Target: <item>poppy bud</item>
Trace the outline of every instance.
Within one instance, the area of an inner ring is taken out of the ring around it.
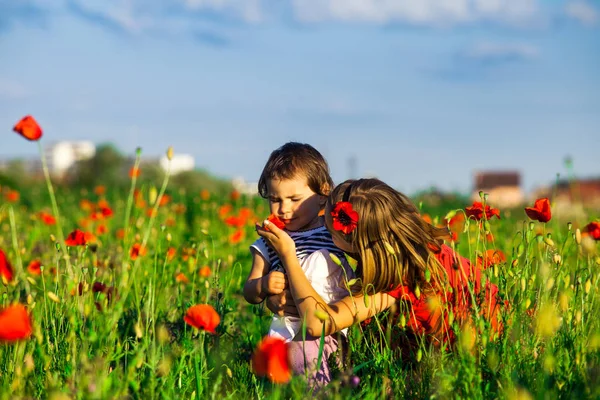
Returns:
[[[520,243],[517,249],[517,256],[519,257],[524,253],[525,247],[523,243]]]
[[[425,272],[425,278],[426,282],[428,282],[429,284],[431,277],[431,273],[429,269],[428,268]]]
[[[588,294],[591,288],[591,283],[590,279],[588,279],[585,284],[585,293]]]
[[[400,317],[399,323],[400,327],[404,328],[406,325],[406,318],[404,314],[403,313]]]
[[[329,253],[329,255],[332,261],[339,266],[342,266],[342,262],[341,261],[334,253]]]
[[[327,321],[329,318],[329,316],[325,311],[318,309],[314,311],[314,315],[320,320],[323,322]]]
[[[141,147],[137,147],[136,150],[136,156],[139,156],[137,157],[141,156],[142,149]]]
[[[554,285],[554,278],[549,278],[549,279],[546,284],[546,289],[548,290],[552,289],[552,288]]]
[[[391,245],[391,244],[386,241],[383,241],[384,245],[384,246],[386,250],[389,254],[393,255],[395,254],[395,250],[394,249]]]
[[[167,157],[168,160],[171,161],[173,157],[174,153],[173,147],[171,146],[169,146],[166,153]]]
[[[519,259],[514,259],[511,264],[513,268],[518,266],[519,264]]]
[[[446,220],[449,221],[456,215],[457,211],[458,210],[452,210],[448,212],[445,217]]]
[[[553,247],[554,247],[554,243],[552,239],[548,237],[547,236],[544,240],[544,241],[548,246]]]
[[[526,289],[526,282],[525,278],[521,278],[521,290],[524,292]]]
[[[422,358],[422,350],[423,349],[419,348],[416,355],[416,361],[419,362]]]
[[[529,230],[532,231],[534,230],[535,226],[534,222],[530,222],[529,225]]]
[[[57,303],[60,303],[60,299],[55,293],[48,291],[47,293],[47,297],[51,300]]]
[[[415,292],[414,290],[415,295],[417,298],[418,299],[420,298],[421,294],[419,285],[416,285]]]
[[[560,254],[556,253],[555,255],[554,253],[553,260],[554,262],[557,266],[561,264],[562,258]]]
[[[579,244],[581,244],[581,232],[579,228],[577,230],[576,228],[575,235],[576,243]]]
[[[156,202],[158,194],[156,187],[152,186],[149,191],[149,195],[148,193],[149,198],[149,202],[150,204],[154,204]]]
[[[568,231],[571,231],[572,227],[572,223],[570,222],[568,222],[567,225]]]

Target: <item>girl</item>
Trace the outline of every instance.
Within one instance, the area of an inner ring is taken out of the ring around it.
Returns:
[[[325,211],[326,224],[336,245],[358,261],[356,282],[351,288],[352,293],[334,304],[328,304],[322,300],[303,276],[295,255],[293,242],[287,234],[265,221],[267,229],[260,229],[259,233],[279,254],[289,279],[291,295],[302,318],[306,318],[309,334],[318,335],[323,329],[326,335],[366,320],[374,315],[395,305],[396,313],[404,315],[407,329],[415,339],[406,343],[391,343],[395,347],[415,346],[422,339],[431,344],[438,346],[454,343],[455,337],[451,324],[452,320],[467,322],[472,309],[476,309],[491,322],[493,328],[498,331],[497,310],[497,287],[488,284],[483,292],[480,283],[481,271],[440,241],[450,236],[446,229],[434,227],[422,219],[413,203],[404,195],[377,179],[347,180],[336,188],[329,197]],[[326,311],[328,318],[322,323],[322,313],[315,314],[316,310]]]

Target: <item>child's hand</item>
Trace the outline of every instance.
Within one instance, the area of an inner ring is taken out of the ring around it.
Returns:
[[[263,291],[270,295],[274,295],[282,293],[287,286],[287,278],[285,274],[281,272],[277,271],[272,271],[264,277],[262,282],[263,286]]]
[[[279,294],[271,295],[267,296],[265,300],[267,308],[275,314],[280,316],[287,315],[293,315],[298,316],[299,314],[294,302],[294,300],[288,288]]]
[[[256,230],[259,235],[264,238],[268,245],[283,259],[286,255],[296,257],[296,250],[294,241],[287,233],[268,220],[265,220],[262,227],[258,223],[256,226]]]

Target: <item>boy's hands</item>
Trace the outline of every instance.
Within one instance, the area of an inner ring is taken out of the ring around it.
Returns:
[[[262,291],[270,295],[276,295],[281,293],[288,287],[287,277],[285,274],[279,271],[272,271],[264,277],[262,281]]]
[[[296,248],[293,239],[284,231],[279,228],[274,224],[267,220],[265,220],[262,226],[258,224],[256,226],[256,230],[259,235],[264,238],[267,243],[279,256],[282,260],[285,256],[296,257]]]

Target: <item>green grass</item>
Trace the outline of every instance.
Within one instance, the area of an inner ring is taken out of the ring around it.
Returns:
[[[147,203],[143,207],[128,192],[106,191],[114,216],[95,222],[79,203],[84,198],[96,204],[101,197],[89,192],[57,191],[57,201],[65,236],[76,227],[93,233],[101,223],[109,230],[92,246],[65,248],[56,243],[56,226],[45,226],[36,215],[42,210],[51,211],[50,202],[37,200],[45,187],[33,188],[17,202],[0,205],[0,246],[14,266],[16,278],[7,285],[0,284],[2,307],[18,301],[30,307],[35,333],[27,341],[0,345],[0,399],[29,398],[107,399],[192,398],[304,398],[309,393],[302,377],[294,377],[288,385],[275,385],[252,374],[249,361],[253,350],[270,325],[270,314],[264,307],[246,304],[241,291],[252,261],[247,247],[256,238],[253,223],[269,214],[262,199],[243,196],[233,201],[228,197],[202,199],[199,193],[172,190],[172,202],[159,208],[154,218],[148,216],[152,197],[160,197],[160,189],[142,186],[139,197]],[[367,328],[356,325],[350,330],[347,365],[338,371],[334,382],[319,393],[322,397],[346,399],[413,398],[600,398],[600,308],[598,304],[599,255],[597,242],[576,243],[575,230],[599,216],[590,214],[587,220],[568,222],[557,215],[547,224],[529,223],[522,210],[503,211],[503,220],[489,221],[494,240],[489,242],[473,220],[460,236],[458,251],[473,262],[487,249],[501,249],[506,255],[506,262],[487,269],[483,278],[499,285],[501,296],[511,305],[504,315],[504,334],[493,341],[484,319],[473,322],[479,332],[474,343],[460,337],[453,353],[424,347],[406,354],[393,353],[384,341],[407,336],[401,324],[383,314]],[[182,321],[188,306],[209,302],[223,318],[215,335],[199,332]],[[242,240],[232,244],[231,237],[239,229],[226,225],[218,210],[227,203],[233,207],[227,215],[236,215],[243,207],[252,211],[242,229]],[[145,242],[146,254],[133,261],[129,255],[132,244]],[[33,276],[25,268],[32,259],[42,260],[43,275]],[[91,290],[95,281],[114,288],[112,296]],[[440,207],[427,210],[439,222],[449,210]],[[212,275],[204,278],[197,273],[202,266],[210,266]],[[177,283],[174,276],[182,271],[190,282]],[[177,249],[173,259],[166,257],[169,248]],[[127,227],[123,238],[117,233]],[[383,334],[379,327],[390,326]],[[552,242],[543,240],[551,233]]]

